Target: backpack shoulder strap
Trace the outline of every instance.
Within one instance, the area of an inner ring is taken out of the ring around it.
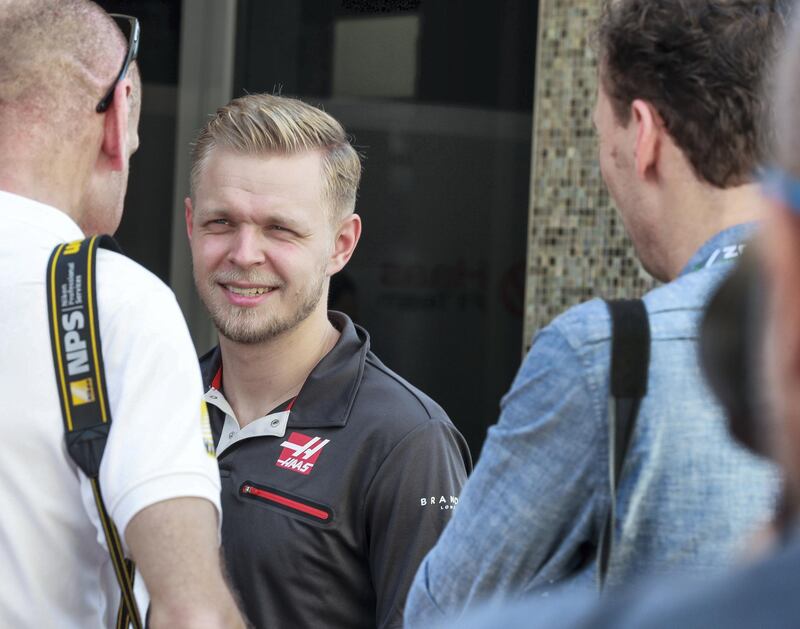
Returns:
[[[119,534],[105,507],[99,485],[99,470],[112,419],[108,398],[99,328],[96,287],[96,253],[98,247],[120,251],[111,236],[94,236],[90,238],[59,245],[52,251],[47,270],[47,291],[51,345],[68,453],[90,481],[111,557],[121,590],[117,627],[128,627],[129,623],[137,629],[143,627],[133,593],[134,564],[125,558]]]
[[[639,299],[627,300],[610,300],[606,302],[611,317],[612,329],[609,405],[609,458],[608,462],[609,476],[610,502],[605,524],[599,540],[597,555],[598,566],[597,571],[599,589],[604,587],[613,542],[616,494],[625,459],[634,429],[641,399],[646,394],[651,342],[648,315],[643,301]]]

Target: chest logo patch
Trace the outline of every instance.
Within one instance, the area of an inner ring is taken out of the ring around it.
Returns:
[[[316,436],[312,437],[298,432],[294,432],[282,443],[283,449],[276,463],[277,467],[290,470],[305,475],[310,474],[322,450],[330,441]]]

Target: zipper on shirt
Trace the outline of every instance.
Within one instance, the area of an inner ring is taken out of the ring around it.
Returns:
[[[296,514],[317,522],[328,523],[332,521],[332,512],[330,508],[286,493],[276,489],[258,485],[246,480],[240,487],[240,493],[243,497],[270,504],[288,512]]]

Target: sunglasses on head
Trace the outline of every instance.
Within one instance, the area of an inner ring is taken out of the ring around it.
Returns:
[[[113,100],[114,92],[116,86],[126,75],[130,65],[137,57],[139,45],[140,31],[139,21],[135,17],[119,14],[110,14],[122,32],[128,38],[127,54],[122,66],[115,80],[105,95],[96,106],[96,112],[101,113],[106,111]]]

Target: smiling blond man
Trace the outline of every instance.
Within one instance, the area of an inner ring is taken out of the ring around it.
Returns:
[[[270,95],[249,95],[221,108],[199,135],[193,152],[192,194],[185,204],[196,286],[219,333],[219,345],[201,359],[223,485],[223,546],[232,581],[239,591],[246,613],[256,626],[401,627],[404,599],[418,565],[448,520],[472,462],[463,439],[438,404],[385,367],[370,350],[369,335],[343,314],[326,310],[329,279],[347,264],[361,236],[361,218],[353,212],[362,167],[340,124],[325,113],[298,100]]]

